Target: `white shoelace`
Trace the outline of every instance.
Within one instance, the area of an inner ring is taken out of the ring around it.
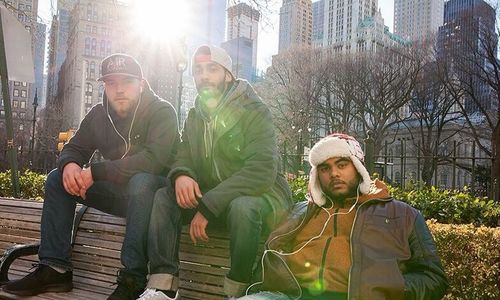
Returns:
[[[171,299],[173,300],[178,299],[178,292],[176,292],[176,294],[174,298],[171,298],[166,295],[160,291],[158,291],[155,289],[148,288],[143,292],[137,300],[157,299],[163,299],[168,300],[166,299]]]
[[[157,295],[157,291],[154,289],[150,289],[148,288],[141,294],[138,300],[143,300],[150,299]]]

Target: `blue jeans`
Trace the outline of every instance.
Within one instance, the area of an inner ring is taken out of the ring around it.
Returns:
[[[302,294],[300,298],[302,300],[347,300],[347,293],[335,292],[326,292],[322,294],[318,295],[313,295],[309,293],[306,289],[302,289]],[[263,291],[258,293],[246,296],[238,299],[245,300],[289,300],[294,299],[282,293],[278,292]],[[277,277],[276,280],[280,280]]]
[[[148,260],[147,251],[147,235],[153,199],[156,190],[165,185],[165,177],[144,173],[135,174],[127,183],[122,185],[106,181],[97,181],[87,190],[86,199],[71,195],[65,191],[62,182],[62,172],[55,168],[48,175],[45,187],[45,197],[42,214],[41,227],[41,242],[39,252],[40,263],[53,266],[72,271],[71,256],[71,243],[72,229],[77,202],[113,215],[126,217],[126,231],[121,253],[121,261],[127,272],[144,282],[146,281]]]
[[[291,298],[286,295],[282,293],[276,292],[269,292],[265,291],[267,292],[259,292],[259,293],[246,296],[245,296],[238,299],[245,300],[290,300]]]
[[[152,275],[148,286],[163,289],[175,289],[177,285],[175,281],[179,271],[179,247],[182,224],[188,224],[197,211],[193,209],[188,210],[182,209],[177,205],[174,189],[168,186],[158,190],[155,196],[152,213],[148,241],[148,252],[150,259],[150,271]],[[270,229],[265,228],[263,220],[272,212],[268,201],[261,197],[242,196],[232,200],[223,215],[213,222],[209,222],[209,226],[226,226],[229,232],[230,242],[231,267],[227,276],[230,280],[247,285],[251,282],[254,264],[257,254],[261,233]],[[171,276],[162,276],[167,273]]]

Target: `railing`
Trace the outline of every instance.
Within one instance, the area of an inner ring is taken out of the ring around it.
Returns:
[[[431,178],[428,178],[429,183],[434,186],[445,189],[462,190],[466,189],[474,195],[492,197],[493,185],[496,181],[491,178],[491,171],[492,159],[478,156],[460,156],[455,153],[449,156],[434,156],[410,155],[406,153],[401,153],[394,155],[380,155],[373,159],[373,168],[370,173],[387,182],[394,186],[409,188],[419,185],[424,184],[422,176],[422,170],[424,166],[424,160],[430,161],[434,163],[434,169]],[[281,153],[282,162],[280,170],[290,178],[309,175],[310,168],[307,155],[288,153]],[[369,163],[369,159],[367,156],[365,159],[367,166]]]

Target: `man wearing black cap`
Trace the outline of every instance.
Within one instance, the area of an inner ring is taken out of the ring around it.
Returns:
[[[41,225],[41,240],[39,254],[40,263],[32,273],[19,280],[10,282],[3,287],[4,292],[25,296],[48,292],[64,292],[72,290],[71,238],[75,207],[78,202],[114,215],[126,217],[127,227],[121,253],[121,262],[125,268],[119,271],[118,286],[109,299],[136,299],[145,286],[147,271],[146,241],[153,198],[156,190],[165,184],[165,176],[170,169],[179,140],[176,113],[171,105],[154,94],[143,76],[141,67],[133,57],[123,54],[113,54],[103,60],[101,67],[102,77],[98,79],[104,82],[105,94],[102,102],[94,106],[84,118],[74,136],[64,147],[58,159],[58,167],[49,173],[45,188],[45,197]],[[101,162],[87,164],[97,149],[106,160]]]
[[[224,293],[231,298],[242,296],[252,279],[252,273],[261,234],[274,225],[291,205],[291,193],[283,175],[278,172],[279,155],[270,111],[258,96],[248,82],[234,77],[231,71],[232,65],[230,57],[223,49],[212,46],[201,46],[196,51],[193,58],[192,69],[198,93],[194,108],[189,111],[175,163],[167,179],[169,186],[158,190],[155,196],[149,234],[150,277],[147,288],[140,299],[158,300],[178,299],[179,266],[178,249],[181,225],[183,220],[190,223],[190,234],[193,242],[209,240],[206,230],[207,225],[224,225],[229,229],[231,266],[224,283]]]

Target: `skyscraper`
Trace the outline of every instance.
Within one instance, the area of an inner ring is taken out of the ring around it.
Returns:
[[[15,81],[9,81],[9,91],[11,98],[12,115],[15,144],[21,151],[29,150],[31,133],[31,127],[33,116],[33,109],[32,105],[35,93],[35,88],[39,86],[41,88],[43,84],[43,59],[44,55],[45,33],[44,27],[38,24],[36,19],[38,8],[38,0],[12,0],[3,2],[1,5],[5,5],[10,12],[18,19],[31,34],[32,38],[32,47],[33,59],[35,63],[35,82],[31,83]],[[5,114],[2,97],[0,94],[0,151],[4,151],[5,141],[5,135],[3,132],[5,129]],[[23,165],[23,161],[26,157],[20,156],[20,165]],[[36,64],[37,60],[42,59],[41,63]],[[39,88],[39,93],[43,92]]]
[[[459,76],[468,76],[461,72],[471,73],[475,73],[475,68],[488,68],[486,61],[476,54],[481,52],[482,39],[486,38],[485,34],[495,32],[495,20],[496,16],[495,11],[488,3],[482,0],[450,0],[445,2],[444,17],[444,25],[439,28],[437,43],[437,53],[438,59],[450,62],[455,67],[460,66],[456,73]],[[471,84],[473,85],[482,108],[486,110],[491,109],[490,91],[490,87],[483,81],[478,78],[471,78]],[[478,109],[476,102],[466,98],[464,102],[466,108],[470,113]]]
[[[312,29],[313,25],[312,14],[312,0],[283,0],[280,10],[279,39],[279,43],[278,52],[281,52],[295,46],[310,46],[312,38]]]
[[[320,0],[313,3],[313,46],[318,47],[325,48],[330,54],[337,53],[375,52],[385,47],[404,45],[408,44],[408,41],[396,34],[390,32],[388,26],[384,25],[384,20],[378,7],[378,0]]]
[[[338,48],[338,51],[346,52],[350,52],[350,49],[343,49],[351,47],[351,41],[356,38],[356,34],[358,27],[366,17],[374,17],[377,10],[378,4],[378,0],[338,0],[336,1],[328,1],[325,7],[324,35],[323,40],[323,47],[327,47]]]
[[[67,48],[66,57],[60,72],[58,88],[59,92],[57,96],[64,107],[63,112],[64,117],[62,125],[64,129],[77,128],[80,122],[93,105],[101,101],[104,90],[102,84],[95,81],[99,76],[101,62],[103,58],[115,52],[124,51],[126,42],[125,33],[127,29],[124,23],[127,7],[112,0],[79,0],[71,12],[71,18],[67,40]]]
[[[252,81],[255,79],[256,72],[257,56],[258,27],[260,18],[260,12],[245,3],[239,3],[239,4],[229,7],[227,12],[228,16],[227,41],[221,45],[228,53],[231,57],[233,62],[233,70],[232,70],[236,77],[240,77]]]
[[[408,40],[423,40],[438,31],[439,26],[443,25],[444,0],[394,0],[394,33]]]
[[[45,106],[46,98],[44,92],[44,80],[45,54],[46,26],[46,25],[42,23],[36,22],[34,27],[35,32],[33,35],[33,45],[34,49],[33,53],[34,57],[35,81],[32,88],[32,94],[34,98],[36,92],[38,100],[38,105],[41,109]]]
[[[188,51],[189,49],[191,54],[196,48],[202,44],[209,44],[219,46],[224,41],[226,24],[226,0],[188,0],[187,2],[192,16],[196,16],[192,19],[192,24],[187,24],[190,29],[187,33],[187,37]]]
[[[71,12],[78,0],[57,0],[57,15],[53,16],[50,30],[49,39],[48,69],[46,103],[52,103],[55,99],[58,87],[58,74],[63,63],[66,57],[67,47],[67,42],[70,25],[70,16]]]
[[[324,32],[325,10],[325,0],[320,0],[312,3],[312,18],[313,22],[312,33],[312,42],[313,46],[317,47],[321,47],[323,43]]]

